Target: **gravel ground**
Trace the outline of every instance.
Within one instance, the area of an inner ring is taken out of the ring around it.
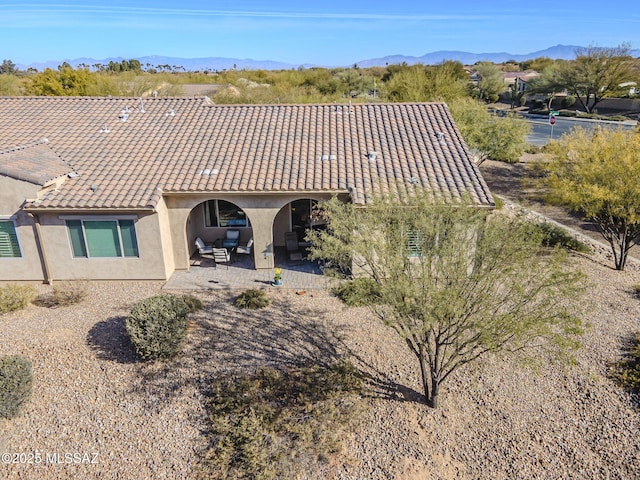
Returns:
[[[309,291],[303,296],[287,290],[268,290],[275,303],[266,310],[246,313],[233,308],[229,291],[197,292],[208,305],[193,318],[185,351],[170,364],[143,364],[136,361],[124,332],[124,319],[134,302],[160,291],[161,282],[88,283],[92,295],[79,305],[54,309],[34,306],[0,317],[0,353],[27,355],[34,364],[34,395],[22,415],[10,421],[0,420],[0,451],[41,455],[43,463],[0,465],[0,477],[14,479],[107,478],[111,479],[194,478],[198,460],[207,446],[203,400],[208,377],[240,368],[249,370],[266,363],[277,365],[304,360],[327,361],[346,355],[369,377],[369,389],[363,400],[369,408],[346,442],[354,462],[331,472],[337,479],[640,479],[640,411],[629,396],[607,377],[608,365],[620,358],[624,344],[640,326],[640,301],[631,294],[631,287],[640,283],[640,271],[615,272],[602,258],[575,257],[572,261],[586,273],[591,283],[585,320],[589,325],[575,367],[548,364],[537,373],[513,360],[490,359],[460,371],[444,385],[439,410],[431,410],[420,403],[418,365],[403,342],[364,308],[347,309],[323,291]],[[81,459],[98,463],[65,464],[65,454],[89,454]],[[324,478],[327,472],[308,472],[308,478]]]

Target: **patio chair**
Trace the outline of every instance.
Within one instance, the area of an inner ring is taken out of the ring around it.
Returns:
[[[213,247],[209,245],[206,245],[204,241],[199,237],[198,236],[195,240],[195,244],[198,250],[198,254],[201,256],[205,255],[209,255],[213,254]]]
[[[226,248],[213,248],[212,251],[215,263],[218,264],[225,264],[228,271],[228,266],[231,261],[231,256],[229,252]]]
[[[246,245],[238,245],[236,252],[238,254],[243,254],[250,255],[252,250],[252,246],[254,242],[252,237],[250,238]]]
[[[225,248],[234,248],[238,247],[239,242],[240,230],[226,230],[226,236],[223,240],[222,245]]]
[[[303,255],[300,250],[297,235],[295,232],[285,232],[285,242],[287,253],[289,260],[295,261],[299,261],[303,260]]]

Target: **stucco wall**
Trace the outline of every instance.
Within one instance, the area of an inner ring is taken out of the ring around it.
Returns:
[[[160,236],[165,275],[167,279],[172,275],[175,270],[175,262],[173,254],[173,242],[170,228],[170,224],[167,206],[163,199],[161,199],[156,208],[160,231]]]
[[[139,253],[139,257],[103,258],[74,258],[72,252],[71,245],[65,220],[70,218],[87,219],[89,215],[70,216],[69,214],[53,213],[43,213],[39,214],[44,246],[50,269],[50,274],[53,280],[78,280],[82,279],[105,280],[135,279],[164,280],[168,278],[162,239],[163,229],[160,224],[160,218],[159,214],[146,212],[140,213],[128,212],[128,215],[136,215],[135,226]],[[113,218],[119,215],[110,215],[98,216],[94,214],[90,219]]]
[[[324,200],[330,198],[331,194],[304,192],[296,194],[240,194],[236,195],[228,194],[223,195],[201,194],[170,194],[165,196],[165,201],[168,209],[173,241],[174,255],[177,270],[189,268],[189,259],[194,247],[190,245],[201,227],[197,225],[203,217],[201,213],[196,210],[190,220],[190,214],[195,207],[201,208],[200,204],[206,200],[213,199],[222,199],[233,203],[243,209],[251,223],[254,242],[254,261],[257,269],[269,269],[274,267],[273,255],[274,241],[273,233],[275,224],[277,229],[275,238],[278,238],[282,227],[289,228],[286,213],[278,215],[280,211],[292,201],[302,199]],[[208,235],[202,234],[202,239],[209,239]],[[279,220],[274,223],[277,215]]]
[[[0,176],[0,218],[5,220],[10,218],[15,221],[15,225],[22,256],[15,258],[0,258],[0,280],[24,281],[29,280],[45,280],[35,237],[35,223],[33,219],[20,209],[26,199],[35,199],[40,187],[36,185],[4,176]]]

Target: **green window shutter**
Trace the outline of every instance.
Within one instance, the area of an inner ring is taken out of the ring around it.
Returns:
[[[133,220],[119,220],[123,249],[125,257],[137,257],[139,254],[138,250],[136,234]]]
[[[118,224],[114,221],[84,221],[84,228],[90,257],[118,257],[122,256],[118,232]]]
[[[87,257],[87,254],[82,226],[82,222],[79,220],[67,220],[66,223],[68,228],[72,246],[73,256],[76,257]]]
[[[409,230],[406,235],[407,241],[407,251],[409,256],[414,257],[420,256],[422,253],[422,236],[421,232],[414,230]]]
[[[5,257],[22,257],[15,228],[13,221],[0,221],[0,258]]]

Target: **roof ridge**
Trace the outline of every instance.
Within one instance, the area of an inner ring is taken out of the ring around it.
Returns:
[[[0,149],[0,154],[4,154],[11,153],[42,145],[46,145],[50,141],[44,136],[42,139],[24,144],[18,145],[13,147],[9,147],[4,149]]]

